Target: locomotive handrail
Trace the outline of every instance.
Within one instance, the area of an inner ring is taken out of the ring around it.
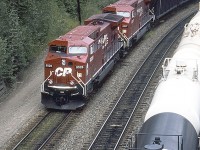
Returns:
[[[50,74],[45,80],[42,84],[41,87],[41,92],[43,93],[47,93],[49,92],[45,92],[44,89],[44,85],[47,80],[51,77],[54,71],[50,71]]]
[[[155,21],[155,17],[154,10],[149,9],[149,11],[152,15],[152,16],[153,21],[152,19],[153,23]]]
[[[86,96],[86,84],[85,85],[83,81],[78,77],[79,80],[76,79],[72,74],[72,72],[71,75],[73,77],[73,79],[77,81],[78,84],[83,88],[83,95],[85,95]],[[50,75],[45,79],[45,81],[42,83],[42,85],[41,85],[41,91],[42,93],[47,93],[48,94],[48,92],[45,92],[45,90],[44,90],[44,85],[45,83],[52,75],[54,71],[50,71]],[[82,84],[79,83],[82,83]],[[83,84],[83,85],[82,85]]]
[[[126,35],[121,32],[120,31],[119,29],[118,32],[121,38],[124,39],[124,40],[126,44],[125,44],[127,47],[129,39],[128,38]]]
[[[76,79],[71,72],[71,75],[75,81],[76,80],[79,85],[83,88],[83,95],[85,95],[86,96],[86,84],[84,84],[84,82],[77,76],[78,79]],[[79,83],[82,83],[82,84]],[[77,72],[78,73],[78,72]],[[78,79],[79,79],[79,80]],[[82,84],[83,84],[83,85]],[[83,86],[84,85],[84,86]]]
[[[83,91],[83,93],[86,97],[86,84],[84,84],[84,83],[78,75],[77,77],[84,86]],[[78,72],[77,71],[77,73],[78,73]]]

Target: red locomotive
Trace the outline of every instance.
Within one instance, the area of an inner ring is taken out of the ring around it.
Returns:
[[[112,14],[101,14],[99,15],[95,15],[85,21],[85,25],[77,27],[71,31],[55,40],[49,43],[49,52],[45,60],[45,80],[42,86],[42,102],[47,108],[60,109],[75,109],[83,106],[85,102],[84,103],[84,99],[93,89],[94,85],[101,81],[110,70],[113,66],[116,61],[119,57],[119,53],[124,43],[118,41],[118,26],[122,21],[124,17]]]
[[[85,105],[85,97],[87,97],[90,92],[92,92],[95,85],[102,81],[104,78],[113,67],[116,62],[124,52],[126,48],[130,47],[133,41],[137,41],[150,27],[150,23],[170,10],[189,0],[178,0],[172,4],[163,6],[162,3],[167,4],[167,0],[162,0],[158,1],[152,0],[119,0],[119,1],[104,8],[102,14],[95,15],[85,20],[85,25],[79,26],[62,36],[54,40],[49,43],[49,50],[44,63],[45,67],[44,71],[45,79],[41,86],[41,93],[42,99],[41,101],[47,108],[65,110],[73,110],[81,107]],[[149,8],[154,9],[156,15],[153,14]]]

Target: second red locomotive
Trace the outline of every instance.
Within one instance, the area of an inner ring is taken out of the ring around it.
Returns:
[[[124,46],[128,48],[132,46],[133,42],[136,41],[142,37],[150,28],[150,24],[153,20],[154,22],[154,17],[153,13],[149,8],[149,0],[121,0],[104,8],[103,7],[103,12],[106,13],[113,13],[124,17],[123,21],[122,22],[119,27],[119,33],[124,40]]]

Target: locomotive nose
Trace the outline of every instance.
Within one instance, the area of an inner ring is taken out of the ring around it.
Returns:
[[[78,108],[83,107],[85,104],[85,98],[83,94],[84,92],[84,87],[78,82],[81,77],[82,79],[83,75],[84,65],[79,63],[79,62],[70,61],[70,59],[61,57],[59,59],[57,56],[57,58],[46,61],[45,67],[46,75],[46,79],[44,83],[43,85],[42,83],[42,102],[47,108],[63,110],[74,110]],[[49,72],[51,72],[50,74],[49,76]]]

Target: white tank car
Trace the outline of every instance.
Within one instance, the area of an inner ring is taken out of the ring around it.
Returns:
[[[156,90],[150,107],[146,115],[144,124],[143,125],[136,141],[137,148],[154,149],[158,150],[162,149],[169,150],[196,150],[198,147],[198,137],[200,130],[200,10],[192,19],[189,24],[185,25],[185,30],[182,37],[181,41],[172,58],[166,58],[163,65],[163,77],[158,86]]]

